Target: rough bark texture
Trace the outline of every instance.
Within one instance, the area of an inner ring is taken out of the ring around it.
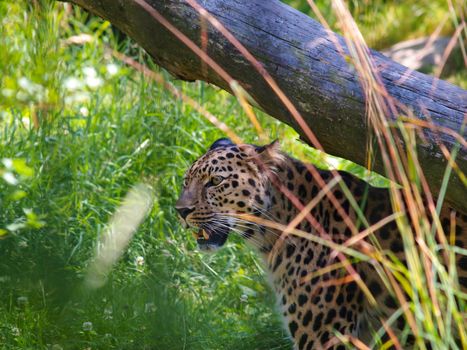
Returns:
[[[366,160],[365,147],[369,133],[365,115],[365,99],[354,69],[337,50],[327,31],[319,24],[307,16],[276,0],[197,0],[200,4],[219,20],[260,61],[299,110],[328,153],[345,158],[364,165]],[[211,70],[202,70],[200,59],[187,48],[133,0],[71,0],[71,1],[108,20],[129,35],[148,51],[157,63],[181,79],[190,80],[204,80],[229,91],[229,85]],[[426,111],[436,125],[460,132],[463,119],[467,114],[467,91],[443,81],[408,69],[392,61],[376,51],[371,51],[388,93],[403,104],[410,107],[418,118],[425,120]],[[208,54],[246,88],[262,109],[272,116],[294,127],[306,139],[304,135],[289,113],[264,80],[239,52],[217,31],[208,25]],[[196,43],[200,42],[200,15],[185,0],[145,0],[181,31]],[[447,163],[439,148],[434,134],[426,130],[425,135],[427,142],[419,145],[419,158],[428,182],[434,192],[438,191]],[[457,176],[452,174],[447,196],[452,205],[467,213],[467,190]],[[460,150],[457,160],[461,170],[467,173],[467,153],[465,148]],[[456,139],[444,133],[439,136],[448,149],[452,149]],[[383,164],[378,156],[374,169],[383,173]],[[338,36],[341,45],[345,48],[344,40]]]

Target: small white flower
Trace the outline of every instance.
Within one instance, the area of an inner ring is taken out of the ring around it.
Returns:
[[[152,302],[150,302],[145,304],[145,313],[152,313],[156,311],[156,307],[154,303]]]
[[[13,96],[15,91],[12,89],[4,88],[6,89],[2,89],[2,93],[4,97],[8,98]]]
[[[88,332],[92,331],[93,327],[93,326],[92,322],[88,322],[90,321],[86,322],[83,322],[82,327],[83,331]]]
[[[17,304],[20,306],[26,306],[28,303],[28,298],[25,296],[21,296],[17,298]]]
[[[82,87],[82,85],[83,85],[81,81],[74,77],[70,77],[64,80],[64,87],[68,90],[76,90]]]
[[[97,75],[97,74],[96,70],[92,67],[84,67],[83,70],[84,75],[87,77],[96,77]]]
[[[28,117],[23,117],[21,120],[22,122],[25,127],[25,128],[29,128],[30,126],[30,118]]]
[[[89,115],[89,111],[88,108],[83,106],[84,107],[79,108],[81,109],[79,110],[82,115],[86,117]]]
[[[3,157],[2,162],[6,168],[11,169],[13,166],[13,160],[10,158],[4,158]]]
[[[112,76],[118,73],[118,66],[112,63],[106,66],[108,74],[111,76]]]
[[[88,92],[78,91],[80,92],[76,92],[70,95],[65,97],[65,103],[69,104],[76,103],[85,103],[89,101],[90,100],[90,96]]]
[[[135,259],[135,265],[140,266],[144,265],[145,261],[144,257],[140,256],[137,256]]]
[[[11,279],[11,277],[6,275],[4,276],[0,276],[0,283],[9,282]]]
[[[18,336],[20,335],[20,331],[18,327],[14,326],[11,329],[13,336]]]
[[[103,84],[103,80],[99,77],[88,76],[86,79],[86,84],[91,88],[96,88],[102,85]]]
[[[244,294],[242,294],[240,298],[240,301],[245,303],[248,302],[248,295]]]
[[[18,81],[18,85],[22,88],[26,90],[30,89],[32,83],[29,79],[25,77],[21,77]]]
[[[112,308],[109,307],[104,310],[104,319],[109,320],[110,320],[114,317],[112,315],[113,313]]]
[[[21,101],[27,101],[29,97],[29,95],[22,91],[18,91],[16,95],[16,99],[17,99]]]

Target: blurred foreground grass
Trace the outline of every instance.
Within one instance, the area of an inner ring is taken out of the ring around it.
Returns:
[[[0,160],[0,261],[0,346],[5,349],[211,349],[224,348],[265,349],[287,349],[291,347],[273,307],[274,302],[255,254],[234,238],[216,255],[204,255],[196,251],[193,239],[179,226],[172,206],[177,196],[184,169],[215,140],[224,135],[189,106],[177,101],[168,92],[105,53],[106,45],[142,60],[149,61],[145,54],[127,39],[117,41],[108,23],[89,16],[79,9],[48,1],[0,1]],[[97,241],[122,198],[133,185],[140,182],[150,185],[156,195],[152,211],[138,230],[128,249],[111,274],[105,287],[92,292],[83,288],[82,281]],[[184,83],[176,81],[175,86],[199,102],[248,142],[257,142],[258,138],[242,110],[230,95],[201,83]],[[285,149],[323,166],[330,160],[296,142],[294,131],[259,112],[260,121],[271,138],[279,138]],[[330,161],[334,166],[362,172],[348,162]],[[74,45],[83,33],[89,35],[84,42]]]

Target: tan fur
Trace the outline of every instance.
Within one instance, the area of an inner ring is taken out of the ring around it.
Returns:
[[[184,219],[190,227],[205,227],[213,238],[213,243],[204,242],[209,249],[216,249],[216,235],[221,226],[240,234],[260,252],[267,266],[283,318],[297,349],[318,349],[326,347],[341,350],[345,348],[333,335],[337,332],[369,341],[373,331],[381,326],[379,320],[389,317],[398,307],[393,295],[381,281],[372,264],[353,262],[351,266],[361,277],[377,302],[373,306],[355,282],[347,279],[349,275],[348,270],[342,268],[332,269],[325,273],[318,272],[341,262],[331,249],[310,239],[290,235],[280,244],[276,244],[283,231],[258,224],[262,220],[270,220],[285,226],[299,214],[301,208],[318,196],[321,189],[309,171],[310,167],[280,152],[279,146],[277,142],[260,148],[250,145],[229,145],[212,149],[193,164],[186,175],[183,193],[177,205],[178,210],[188,207],[192,210]],[[333,242],[340,244],[351,238],[352,234],[330,199],[325,195],[309,213],[317,223],[313,226],[308,219],[302,220],[296,227],[312,236],[322,238],[331,237]],[[392,214],[389,193],[384,189],[374,188],[349,174],[340,172],[342,179],[353,194],[356,201],[364,207],[364,214],[371,225]],[[383,251],[393,251],[400,259],[404,259],[402,239],[396,225],[392,222],[378,229],[374,236]],[[336,185],[331,190],[337,201],[354,223],[358,222],[356,213],[344,195],[340,186]],[[456,214],[456,221],[456,245],[466,248],[467,244],[466,216]],[[459,281],[464,289],[467,284],[467,257],[457,254]],[[445,232],[450,232],[449,222],[451,213],[446,207],[441,217]],[[210,186],[209,179],[217,174],[225,179],[217,186]],[[254,223],[238,220],[238,214],[247,214],[255,217]],[[334,179],[330,172],[317,170],[326,183]]]

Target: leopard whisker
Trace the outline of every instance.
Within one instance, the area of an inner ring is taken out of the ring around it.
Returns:
[[[277,232],[277,231],[258,224],[256,223],[251,222],[241,218],[228,216],[228,218],[229,218],[233,219],[236,226],[238,226],[246,228],[250,228],[255,227],[259,230],[263,230],[266,233],[272,234],[274,236],[278,238],[279,238],[283,235],[282,234]],[[298,244],[293,240],[289,240],[289,244],[293,245],[295,248]]]
[[[219,226],[222,226],[229,229],[229,230],[243,238],[245,237],[245,232],[243,232],[240,230],[236,228],[233,228],[227,225],[223,224],[220,223]],[[249,238],[253,245],[254,244],[257,248],[261,248],[262,246],[261,242],[256,238],[252,237]]]
[[[271,220],[272,221],[278,222],[279,220],[278,218],[273,216],[273,214],[269,211],[273,208],[277,206],[276,204],[274,207],[269,208],[269,210],[265,210],[264,208],[261,208],[253,204],[252,206],[253,210],[255,210],[257,211],[266,217],[266,218]]]
[[[248,225],[253,225],[257,227],[257,228],[273,235],[278,238],[282,237],[282,233],[280,233],[275,230],[259,224],[251,222],[245,219],[237,217],[233,217],[234,221],[239,225],[240,222],[246,223]],[[297,243],[293,240],[289,240],[289,244],[293,245],[295,248],[297,245]]]

